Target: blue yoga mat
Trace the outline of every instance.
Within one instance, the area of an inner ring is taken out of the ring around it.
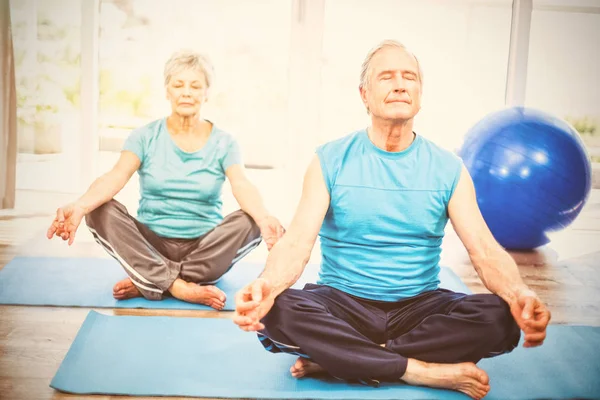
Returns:
[[[50,386],[61,391],[80,394],[100,394],[150,396],[187,396],[231,398],[349,399],[466,399],[464,395],[455,391],[410,386],[403,384],[383,384],[378,388],[348,383],[325,377],[294,379],[288,371],[296,357],[286,354],[270,354],[262,348],[255,334],[243,332],[228,319],[213,319],[158,317],[107,316],[91,311],[52,381]],[[575,398],[597,398],[600,394],[600,362],[597,356],[600,345],[600,328],[580,326],[550,326],[545,344],[539,348],[527,349],[520,347],[509,354],[481,361],[479,365],[489,373],[492,388],[486,399]]]
[[[169,297],[159,301],[150,301],[143,298],[137,298],[125,300],[117,300],[112,297],[112,288],[116,282],[127,277],[121,266],[114,260],[109,258],[84,258],[16,257],[0,271],[0,304],[91,307],[98,308],[137,308],[214,310],[207,306],[188,303]],[[264,267],[264,263],[253,263],[240,261],[227,273],[222,278],[216,285],[227,294],[227,300],[224,310],[235,310],[234,297],[236,292],[260,274]],[[440,277],[442,287],[465,293],[471,292],[454,272],[447,268],[443,268]],[[294,288],[302,288],[306,282],[315,282],[318,275],[318,264],[308,264],[301,278],[295,283]]]

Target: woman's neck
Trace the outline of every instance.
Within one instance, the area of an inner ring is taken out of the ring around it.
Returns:
[[[201,120],[198,115],[183,116],[174,113],[167,118],[167,124],[169,131],[173,134],[179,134],[194,133],[199,131],[205,121]]]

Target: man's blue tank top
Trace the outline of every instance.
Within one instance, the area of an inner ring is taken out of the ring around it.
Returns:
[[[441,244],[448,219],[447,207],[460,176],[463,162],[455,155],[417,134],[409,147],[402,152],[388,152],[375,146],[368,137],[365,129],[320,146],[317,150],[324,178],[331,198],[329,207],[320,231],[322,262],[318,283],[330,286],[361,298],[393,302],[438,288],[439,280]]]

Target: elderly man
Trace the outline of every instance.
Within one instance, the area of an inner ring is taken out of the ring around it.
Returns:
[[[413,120],[420,108],[422,75],[417,58],[398,42],[385,41],[371,51],[363,63],[360,82],[360,96],[371,118],[371,126],[320,147],[306,173],[302,197],[290,229],[270,253],[263,274],[237,293],[235,322],[245,331],[258,331],[259,338],[267,350],[300,355],[290,372],[297,377],[323,370],[338,378],[376,384],[382,380],[458,390],[474,398],[483,398],[490,389],[488,375],[474,364],[481,359],[510,352],[518,343],[522,329],[527,347],[542,344],[550,314],[534,292],[525,285],[512,258],[495,241],[479,211],[471,178],[459,159],[413,131]],[[474,267],[491,294],[466,295],[439,288],[440,248],[448,218],[467,249]],[[303,272],[318,234],[321,240],[322,260],[319,281],[300,290],[288,289]]]
[[[113,296],[119,300],[142,296],[151,300],[159,300],[169,294],[183,301],[204,304],[219,310],[225,306],[226,294],[213,284],[236,263],[256,247],[264,239],[269,249],[283,233],[283,228],[277,219],[269,214],[257,189],[248,179],[243,168],[240,146],[232,135],[222,130],[211,121],[201,118],[201,112],[214,79],[213,67],[206,56],[192,51],[180,51],[173,54],[164,67],[165,93],[171,107],[170,115],[155,120],[133,131],[126,140],[119,159],[112,169],[92,183],[88,191],[77,200],[59,209],[47,233],[49,239],[57,236],[72,244],[78,227],[84,217],[89,228],[97,242],[122,265],[128,277],[113,286]],[[125,185],[136,171],[140,176],[140,198],[137,219],[130,215],[125,207],[113,198]],[[223,217],[221,189],[226,178],[230,182],[233,194],[242,209]]]

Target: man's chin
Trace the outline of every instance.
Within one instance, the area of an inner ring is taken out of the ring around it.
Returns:
[[[405,121],[414,118],[415,113],[403,112],[395,112],[391,113],[388,113],[382,117],[387,120],[398,121]]]

